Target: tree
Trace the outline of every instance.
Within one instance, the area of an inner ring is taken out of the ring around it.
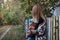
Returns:
[[[54,8],[55,3],[59,0],[24,0],[20,3],[23,3],[21,5],[21,9],[24,10],[25,14],[25,18],[27,18],[31,17],[31,12],[32,8],[35,4],[39,4],[42,5],[44,15],[48,16],[52,16],[53,15],[49,12],[52,10],[51,7]],[[29,16],[26,16],[27,15]]]
[[[13,24],[16,24],[17,23],[18,24],[19,23],[19,24],[23,24],[24,21],[24,15],[23,15],[23,11],[21,11],[20,7],[21,5],[20,5],[21,3],[20,3],[20,0],[6,0],[5,2],[4,0],[0,0],[1,3],[0,4],[1,6],[0,7],[2,6],[1,4],[3,3],[3,8],[0,8],[0,18],[3,19],[4,21],[2,21],[3,22],[3,24],[12,24],[13,23]],[[17,22],[19,22],[17,23]],[[3,15],[3,16],[2,15]],[[4,19],[3,18],[4,18]],[[14,23],[13,22],[14,22]]]

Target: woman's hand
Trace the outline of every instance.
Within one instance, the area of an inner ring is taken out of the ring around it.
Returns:
[[[36,32],[36,30],[31,30],[32,34],[35,34]]]

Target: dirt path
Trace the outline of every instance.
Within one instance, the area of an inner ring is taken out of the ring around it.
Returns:
[[[11,28],[10,26],[5,32],[1,35],[0,40],[4,39],[3,38]]]

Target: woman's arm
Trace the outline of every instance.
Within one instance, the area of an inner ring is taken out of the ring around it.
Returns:
[[[44,22],[40,24],[39,25],[37,29],[39,30],[41,26],[42,27],[44,24],[45,26],[45,22]],[[32,29],[31,32],[32,34],[36,34],[37,32],[37,30]]]
[[[37,30],[38,35],[44,35],[44,34],[46,30],[46,27],[43,22],[42,27],[40,24]]]

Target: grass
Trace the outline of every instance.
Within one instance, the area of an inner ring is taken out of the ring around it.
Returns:
[[[21,25],[17,26],[13,26],[9,32],[7,34],[2,40],[25,40],[25,30],[24,26],[19,26]]]

